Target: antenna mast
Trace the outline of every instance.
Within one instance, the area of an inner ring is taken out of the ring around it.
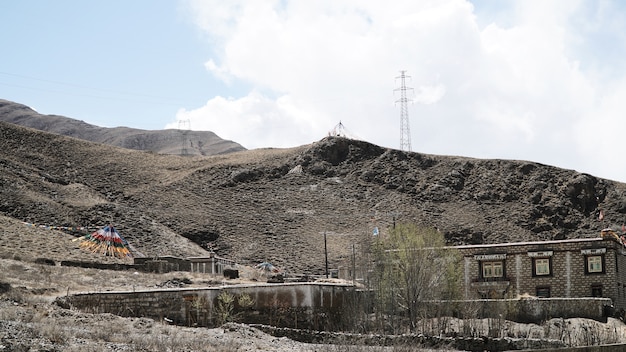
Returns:
[[[401,84],[400,88],[395,89],[394,91],[400,91],[400,99],[396,100],[396,103],[400,103],[400,149],[404,151],[411,151],[411,142],[409,122],[408,111],[408,103],[413,100],[407,99],[407,90],[411,90],[414,88],[408,88],[406,85],[406,79],[411,77],[406,75],[406,71],[402,70],[400,76],[395,78],[401,80]]]

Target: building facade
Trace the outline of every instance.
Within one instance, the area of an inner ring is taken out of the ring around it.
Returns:
[[[474,299],[513,298],[527,295],[545,298],[555,297],[564,298],[599,297],[610,298],[616,309],[626,309],[626,250],[619,237],[613,233],[602,237],[594,238],[500,244],[456,246],[463,256],[464,299]]]

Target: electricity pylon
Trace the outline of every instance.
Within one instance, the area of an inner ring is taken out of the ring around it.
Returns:
[[[411,77],[406,75],[406,71],[402,70],[404,71],[400,71],[401,75],[395,78],[401,80],[401,84],[400,88],[395,89],[394,91],[400,91],[400,99],[396,100],[396,103],[400,103],[400,149],[404,151],[412,151],[411,146],[411,141],[409,121],[408,110],[408,103],[413,101],[407,97],[407,90],[411,90],[413,89],[406,86],[406,79]]]

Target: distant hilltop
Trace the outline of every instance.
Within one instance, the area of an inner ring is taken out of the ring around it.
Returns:
[[[144,130],[125,127],[119,127],[109,128],[92,125],[79,120],[57,115],[42,115],[29,107],[18,103],[0,99],[0,120],[18,125],[52,133],[134,150],[150,151],[161,154],[184,155],[213,155],[224,154],[246,150],[243,146],[235,142],[222,139],[212,132],[208,131],[197,131],[173,129],[159,130]]]

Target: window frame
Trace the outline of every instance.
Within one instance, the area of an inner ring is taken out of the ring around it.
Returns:
[[[532,258],[532,276],[535,277],[552,277],[553,275],[552,261],[552,257],[535,257],[537,258]],[[547,272],[545,273],[540,273],[538,272],[539,264],[538,266],[538,261],[545,261],[543,260],[547,261]]]
[[[504,260],[486,260],[480,262],[480,273],[482,279],[491,280],[495,280],[502,279],[506,277],[505,262]],[[484,274],[486,273],[485,269],[490,267],[492,274],[488,276]],[[496,275],[496,268],[498,265],[500,268],[500,275]]]
[[[606,274],[606,269],[605,254],[591,254],[585,256],[585,274],[589,275]],[[592,270],[592,258],[594,263],[595,264],[599,264],[600,266],[599,270],[596,269]],[[599,258],[596,260],[594,259]]]

